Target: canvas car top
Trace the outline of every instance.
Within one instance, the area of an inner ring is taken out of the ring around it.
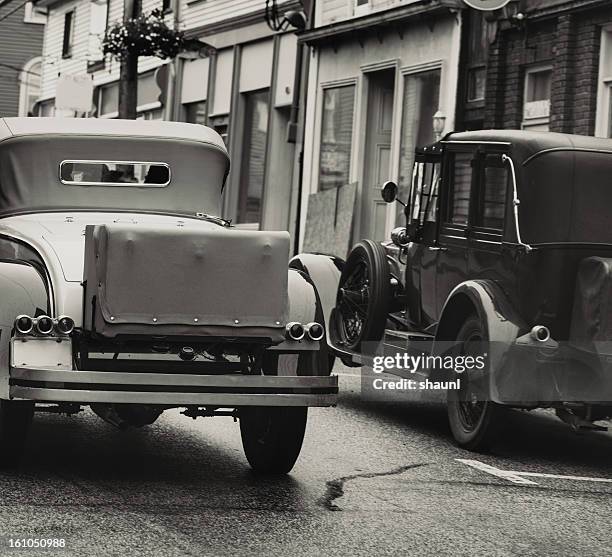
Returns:
[[[168,214],[194,215],[198,212],[219,216],[221,194],[229,169],[229,158],[223,142],[216,132],[203,126],[170,122],[150,122],[92,119],[13,118],[0,120],[0,216],[36,212],[78,210],[150,212]],[[153,176],[152,170],[163,170],[164,176]],[[143,176],[135,176],[136,169]]]
[[[0,118],[0,142],[13,137],[41,135],[84,135],[162,138],[195,141],[204,143],[214,146],[227,153],[226,147],[221,138],[214,130],[205,126],[179,122],[109,119],[87,118],[44,118],[16,117],[14,118]]]

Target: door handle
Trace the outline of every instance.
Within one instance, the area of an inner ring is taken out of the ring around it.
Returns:
[[[428,248],[427,249],[431,251],[447,251],[448,248],[439,246],[428,246]]]

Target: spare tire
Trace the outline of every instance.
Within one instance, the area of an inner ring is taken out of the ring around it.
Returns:
[[[382,245],[370,240],[363,240],[354,246],[349,255],[342,271],[338,287],[334,319],[336,341],[339,346],[356,351],[360,349],[363,342],[378,342],[383,339],[391,295],[390,271],[386,253]]]

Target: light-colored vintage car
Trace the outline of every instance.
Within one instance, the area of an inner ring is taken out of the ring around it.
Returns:
[[[17,118],[0,120],[0,460],[13,465],[20,454],[35,410],[75,414],[87,405],[104,420],[121,428],[153,423],[164,410],[179,407],[188,417],[230,415],[239,418],[245,455],[254,470],[265,473],[286,473],[293,467],[301,448],[309,406],[331,406],[337,401],[337,377],[331,376],[320,300],[312,282],[297,269],[288,270],[289,236],[286,232],[249,231],[237,228],[219,216],[221,195],[229,169],[228,153],[219,135],[204,126],[177,123],[87,119]]]

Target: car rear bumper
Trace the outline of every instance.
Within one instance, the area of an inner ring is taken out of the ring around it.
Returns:
[[[571,343],[551,341],[548,345],[522,342],[520,338],[515,344],[509,346],[504,358],[491,376],[491,395],[495,402],[508,405],[528,406],[545,406],[557,403],[585,403],[595,405],[612,405],[612,354],[592,349],[581,349]]]
[[[48,402],[112,403],[148,404],[173,406],[196,405],[226,407],[251,406],[332,406],[337,402],[338,376],[266,376],[230,375],[203,375],[85,371],[69,371],[15,367],[11,369],[9,393],[11,398]]]

